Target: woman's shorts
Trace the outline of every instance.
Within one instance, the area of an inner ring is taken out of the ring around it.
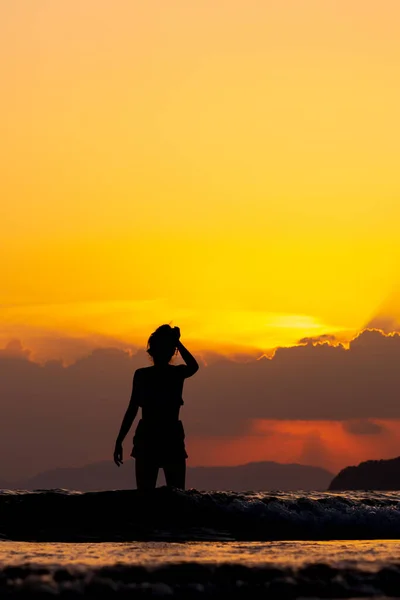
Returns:
[[[131,456],[138,459],[143,459],[156,464],[160,467],[164,465],[182,461],[188,457],[185,447],[185,435],[182,422],[179,420],[168,423],[158,423],[147,421],[140,419],[134,435]]]

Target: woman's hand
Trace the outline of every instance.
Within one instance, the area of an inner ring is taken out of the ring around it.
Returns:
[[[176,336],[176,341],[178,342],[180,338],[181,332],[180,334],[180,329],[179,327],[175,327],[174,326],[173,331]]]
[[[180,353],[181,357],[186,364],[185,377],[189,377],[196,373],[199,367],[198,363],[191,353],[185,347],[179,339],[180,331],[178,327],[175,327],[174,330],[177,330],[176,345],[177,349]]]
[[[115,464],[119,467],[122,463],[123,465],[123,449],[122,444],[117,442],[115,446],[115,448],[113,457]]]

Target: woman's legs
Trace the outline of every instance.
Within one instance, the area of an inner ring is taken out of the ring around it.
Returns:
[[[163,465],[163,468],[165,476],[166,484],[167,486],[176,488],[185,489],[186,463],[186,459],[183,458],[182,460],[172,463]]]
[[[153,463],[142,458],[135,458],[135,466],[136,484],[138,490],[145,490],[154,489],[156,486],[159,468],[157,464]]]

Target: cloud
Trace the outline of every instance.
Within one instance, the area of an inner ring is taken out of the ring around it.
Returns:
[[[307,436],[304,442],[303,448],[298,461],[302,464],[311,464],[316,466],[325,467],[331,463],[331,457],[329,453],[327,445],[324,442],[321,435],[316,431]]]
[[[399,319],[394,316],[380,314],[373,317],[369,322],[366,327],[366,329],[378,329],[386,333],[397,332],[399,331],[400,327]]]
[[[24,340],[24,345],[30,349],[24,351],[28,357],[28,354],[34,361],[43,363],[51,359],[59,360],[67,364],[70,364],[83,357],[87,356],[91,352],[99,348],[108,348],[112,347],[130,351],[137,348],[135,345],[124,342],[113,337],[97,334],[90,334],[70,336],[60,332],[54,331],[49,331],[39,328],[19,326],[19,337]],[[11,346],[23,348],[20,340],[16,339],[9,340],[12,329],[2,326],[0,334],[0,343],[6,343],[5,347],[0,353],[10,353]]]
[[[387,333],[396,332],[400,332],[400,313],[399,309],[400,303],[400,284],[396,283],[392,288],[387,296],[367,323],[363,329],[379,329]]]
[[[209,414],[212,429],[234,433],[241,430],[247,419],[258,419],[339,420],[400,417],[400,406],[397,400],[397,395],[400,388],[400,371],[398,367],[400,356],[400,335],[387,336],[378,331],[365,331],[351,342],[346,350],[342,345],[334,346],[328,344],[299,346],[290,348],[278,348],[272,360],[264,359],[244,364],[233,364],[227,359],[200,371],[188,397],[191,407],[189,420],[195,431],[207,432],[207,418]]]
[[[321,335],[301,338],[298,343],[301,344],[305,344],[324,343],[328,342],[329,343],[333,343],[338,341],[338,339],[335,335],[331,334],[323,334]]]
[[[379,435],[385,432],[385,428],[381,425],[368,419],[360,419],[356,420],[350,420],[343,423],[343,427],[345,431],[351,434],[358,435]]]
[[[375,330],[367,330],[352,340],[347,350],[341,345],[311,344],[289,348],[278,348],[273,358],[241,362],[220,358],[205,366],[185,384],[183,416],[188,437],[218,438],[248,435],[255,420],[267,419],[281,421],[348,421],[345,427],[355,435],[378,434],[375,420],[400,419],[398,392],[400,388],[400,334],[387,335]],[[15,341],[0,352],[0,388],[1,408],[0,431],[0,454],[11,458],[3,463],[8,475],[33,473],[43,468],[78,465],[109,456],[130,395],[132,376],[135,369],[149,364],[147,355],[143,350],[134,354],[118,348],[99,349],[67,366],[54,360],[41,365],[32,361],[23,346]],[[131,432],[125,444],[128,452],[132,437]]]
[[[28,359],[32,352],[28,349],[24,348],[20,340],[14,339],[9,341],[3,349],[0,349],[0,358],[4,357],[24,359]]]

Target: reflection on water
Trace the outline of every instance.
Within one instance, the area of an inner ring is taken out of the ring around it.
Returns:
[[[337,566],[349,565],[364,568],[379,568],[384,564],[400,562],[400,540],[374,540],[372,541],[344,541],[314,542],[310,541],[244,542],[197,542],[175,543],[153,542],[118,543],[54,543],[0,542],[0,566],[20,564],[25,562],[68,565],[79,564],[101,566],[116,563],[154,565],[193,561],[207,563],[233,562],[248,565],[259,565],[267,563],[274,563],[281,566],[300,566],[310,563],[325,563]]]

